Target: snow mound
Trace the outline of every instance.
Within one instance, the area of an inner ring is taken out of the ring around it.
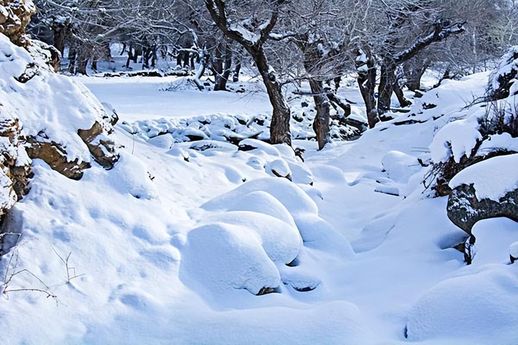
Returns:
[[[226,211],[240,209],[251,200],[250,194],[260,192],[270,195],[281,204],[276,206],[274,211],[264,205],[270,198],[263,195],[257,203],[254,199],[248,209],[260,212],[268,212],[268,214],[282,215],[280,219],[284,221],[288,218],[293,219],[303,240],[306,245],[316,249],[327,250],[348,258],[353,257],[353,251],[348,240],[318,215],[318,207],[311,197],[300,187],[286,179],[272,178],[262,178],[245,183],[234,190],[220,196],[204,204],[202,208],[211,211]]]
[[[314,201],[299,187],[286,179],[270,178],[261,178],[246,183],[231,191],[205,203],[202,207],[207,210],[227,210],[231,208],[236,208],[241,202],[241,196],[258,191],[266,192],[276,198],[289,212],[294,218],[301,215],[308,214],[318,215],[318,208]]]
[[[479,124],[476,117],[469,117],[471,118],[454,121],[441,128],[435,136],[430,147],[432,161],[436,163],[446,162],[451,156],[458,164],[463,156],[471,157],[472,150],[478,142],[482,140],[482,136],[478,129],[480,125]]]
[[[271,216],[280,220],[289,225],[295,225],[293,218],[283,204],[269,193],[262,191],[253,191],[246,194],[240,195],[238,199],[231,205],[225,207],[226,211],[248,211],[260,213]]]
[[[494,157],[471,166],[463,170],[459,173],[451,180],[449,185],[453,189],[462,185],[473,185],[475,189],[478,200],[489,199],[497,201],[507,193],[518,188],[518,161],[518,154],[512,154],[510,155],[500,156]]]
[[[510,256],[514,258],[514,259],[518,259],[518,241],[516,241],[511,244],[509,248],[509,252]]]
[[[500,134],[490,135],[480,146],[477,152],[478,155],[486,155],[493,152],[497,151],[518,152],[518,138],[513,138],[509,133],[505,132]]]
[[[416,157],[409,155],[399,151],[390,151],[383,157],[382,162],[383,167],[390,179],[396,182],[407,182],[411,176],[415,173],[420,170],[420,166],[418,161]]]
[[[267,163],[265,167],[266,171],[272,176],[277,177],[287,178],[291,180],[292,178],[292,173],[290,168],[288,164],[285,160],[281,159],[277,159]]]
[[[473,265],[497,264],[505,264],[509,262],[509,249],[515,241],[518,241],[518,223],[512,220],[505,218],[496,218],[492,219],[488,219],[477,222],[474,226],[472,232],[476,238],[475,249],[474,247],[475,254],[473,261]]]
[[[142,162],[134,156],[128,153],[122,153],[119,163],[114,168],[114,173],[109,175],[112,186],[121,193],[128,193],[138,199],[152,199],[156,197],[158,193],[150,178],[152,178]]]
[[[281,284],[280,275],[275,265],[269,258],[262,246],[260,237],[250,231],[243,231],[239,226],[224,224],[208,224],[190,231],[188,235],[187,243],[182,252],[181,272],[188,276],[190,280],[194,279],[202,285],[204,290],[217,291],[232,289],[245,289],[256,295],[266,288],[278,288]]]
[[[298,230],[294,224],[290,225],[278,219],[268,215],[260,213],[247,211],[234,211],[219,214],[208,217],[208,222],[229,224],[242,229],[241,231],[249,231],[258,236],[262,246],[269,257],[274,263],[283,264],[287,264],[291,262],[296,258],[300,251],[302,246],[302,240]]]
[[[411,310],[408,317],[407,330],[408,339],[412,341],[419,341],[435,339],[449,339],[443,343],[456,343],[460,341],[465,343],[488,344],[509,344],[509,339],[518,339],[518,310],[515,306],[518,298],[518,277],[515,271],[510,270],[504,265],[499,268],[484,270],[478,273],[453,278],[443,281],[424,294]]]

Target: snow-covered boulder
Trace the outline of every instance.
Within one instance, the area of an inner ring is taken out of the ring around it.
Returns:
[[[218,213],[207,218],[208,222],[221,223],[237,226],[244,232],[250,232],[259,239],[261,244],[271,261],[278,264],[283,265],[288,264],[294,260],[300,252],[302,245],[302,241],[301,236],[295,224],[289,224],[275,217],[258,212],[246,211],[234,211],[230,212]]]
[[[181,274],[187,282],[198,285],[200,289],[212,292],[223,292],[229,289],[245,289],[253,294],[258,295],[270,292],[280,287],[281,283],[279,271],[262,246],[260,237],[250,231],[243,231],[239,226],[226,224],[209,224],[189,231],[186,247],[182,251]]]
[[[450,159],[453,159],[456,163],[460,163],[462,158],[465,157],[469,158],[472,156],[472,152],[478,142],[482,140],[482,136],[478,129],[480,125],[477,118],[469,118],[451,122],[440,129],[434,137],[430,148],[432,161],[436,163],[446,162]]]
[[[266,170],[271,176],[285,178],[291,181],[292,179],[292,173],[288,164],[285,160],[281,159],[276,159],[272,161],[267,163],[265,167]]]
[[[449,187],[453,190],[449,198],[447,208],[449,220],[470,234],[474,224],[480,220],[497,217],[506,217],[518,221],[518,168],[518,154],[512,154],[492,158],[473,165],[463,170],[451,180]]]
[[[114,169],[114,173],[110,175],[111,181],[111,185],[122,194],[128,194],[138,199],[142,199],[146,200],[153,199],[158,195],[158,193],[152,181],[152,177],[140,159],[128,153],[122,153],[118,163]]]

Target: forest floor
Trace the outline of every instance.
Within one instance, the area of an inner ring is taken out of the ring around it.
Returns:
[[[283,344],[459,344],[512,344],[518,337],[518,311],[510,306],[518,300],[518,265],[507,265],[509,243],[518,240],[518,223],[503,218],[478,222],[475,231],[482,237],[491,231],[493,239],[480,247],[472,266],[465,266],[462,253],[452,247],[465,240],[465,234],[446,218],[446,198],[432,198],[427,185],[431,144],[437,130],[466,111],[464,107],[485,90],[488,74],[477,74],[458,81],[448,81],[415,101],[409,112],[364,133],[358,140],[346,142],[335,141],[319,152],[314,141],[295,140],[294,147],[304,148],[304,162],[286,145],[270,146],[249,138],[246,151],[228,143],[206,139],[203,146],[189,142],[175,142],[176,137],[164,134],[149,140],[126,130],[130,127],[143,131],[150,120],[216,115],[224,118],[260,116],[271,111],[266,96],[254,80],[241,83],[247,92],[202,92],[186,87],[173,88],[179,77],[79,78],[101,101],[111,104],[121,118],[113,136],[121,151],[121,161],[109,172],[96,165],[79,181],[68,180],[37,161],[31,193],[15,207],[25,216],[24,240],[16,250],[20,267],[28,270],[51,287],[56,297],[48,299],[36,293],[11,294],[0,314],[1,344]],[[353,101],[354,116],[363,117],[358,89],[344,85],[339,95]],[[66,283],[68,270],[58,256],[69,256],[77,277]],[[20,276],[13,282],[25,286],[38,286],[34,278]],[[295,111],[301,110],[300,99],[290,100]],[[273,293],[257,296],[263,287],[273,288]],[[213,132],[224,129],[221,121],[214,125]]]

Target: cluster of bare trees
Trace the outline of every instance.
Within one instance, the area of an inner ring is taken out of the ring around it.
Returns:
[[[40,11],[33,24],[33,32],[47,39],[62,53],[68,55],[70,73],[85,73],[89,61],[95,70],[96,60],[109,57],[111,43],[121,43],[128,54],[128,63],[139,58],[145,68],[154,66],[159,58],[173,57],[181,67],[195,69],[197,78],[209,71],[214,76],[215,90],[226,90],[228,80],[237,80],[242,65],[247,64],[256,69],[268,93],[273,110],[271,126],[271,142],[291,144],[290,125],[290,109],[285,99],[285,85],[307,83],[315,103],[316,115],[314,126],[320,149],[329,141],[329,120],[332,106],[347,115],[349,105],[336,95],[341,76],[354,73],[364,102],[370,128],[384,119],[393,107],[392,97],[395,93],[402,108],[410,104],[404,96],[403,88],[418,91],[421,87],[421,77],[428,68],[444,71],[444,78],[485,69],[509,46],[518,42],[518,1],[514,0],[36,0]]]

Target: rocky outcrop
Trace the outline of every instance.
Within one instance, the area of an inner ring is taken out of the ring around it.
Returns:
[[[498,217],[507,217],[518,222],[518,189],[509,192],[497,201],[489,199],[478,200],[475,188],[471,185],[463,185],[454,188],[449,197],[447,209],[447,215],[452,222],[466,232],[471,235],[472,226],[480,220]]]
[[[66,150],[59,144],[48,140],[49,139],[42,136],[37,137],[31,137],[27,139],[27,147],[26,149],[28,154],[31,159],[41,159],[46,163],[54,170],[67,177],[78,181],[83,175],[84,170],[90,167],[90,163],[77,160],[69,160]]]
[[[31,0],[19,0],[15,1],[9,0],[0,0],[0,33],[6,35],[15,44],[24,46],[28,44],[28,39],[25,34],[25,30],[31,19],[31,16],[36,12],[36,8]]]
[[[114,142],[105,135],[110,129],[106,130],[100,122],[96,121],[91,128],[86,130],[80,129],[78,130],[78,134],[87,146],[92,156],[96,162],[106,169],[111,169],[120,157],[116,152],[116,148]]]
[[[20,127],[18,119],[2,119],[0,122],[0,176],[0,219],[2,219],[10,208],[28,192],[29,188],[29,181],[31,174],[30,162],[26,155],[25,150],[20,145]]]
[[[71,160],[67,154],[66,148],[50,139],[43,132],[38,135],[30,137],[26,139],[26,148],[28,155],[31,159],[40,159],[46,162],[52,169],[69,178],[76,180],[81,179],[85,170],[91,167],[90,162],[77,159]],[[80,129],[76,132],[86,145],[93,159],[105,169],[111,169],[120,157],[116,151],[116,144],[107,136],[112,130],[111,123],[117,122],[112,118],[105,117],[103,120],[96,121],[90,129]],[[111,121],[106,123],[104,120]]]

